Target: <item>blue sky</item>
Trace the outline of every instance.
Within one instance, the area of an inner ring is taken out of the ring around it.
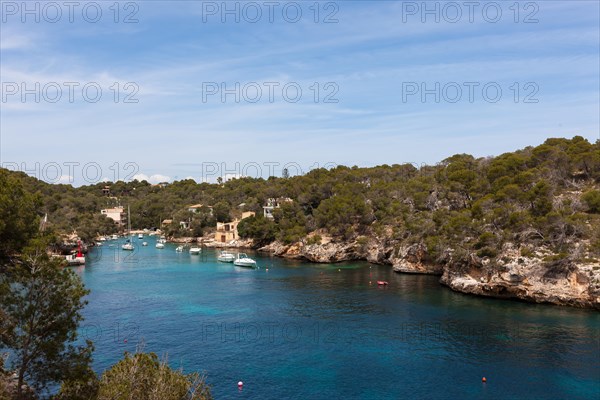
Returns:
[[[114,2],[81,2],[74,8],[71,23],[68,6],[59,0],[55,8],[34,2],[29,3],[33,14],[25,14],[21,2],[3,2],[0,38],[2,95],[0,115],[0,160],[5,167],[25,169],[42,179],[80,184],[104,178],[149,178],[152,182],[188,178],[213,181],[216,176],[255,175],[268,175],[268,165],[274,165],[274,175],[280,175],[283,165],[299,165],[305,173],[311,167],[335,164],[367,166],[408,162],[432,164],[458,152],[486,156],[541,143],[548,137],[583,136],[594,142],[600,136],[600,16],[599,1],[519,1],[517,15],[514,2],[479,2],[470,10],[465,2],[426,2],[433,14],[426,14],[423,2],[377,1],[300,2],[227,2],[227,15],[222,2],[168,1],[119,2],[119,15],[115,15]],[[85,85],[102,89],[102,98],[96,102],[85,101],[80,89]],[[234,92],[236,83],[247,89],[236,103],[234,93],[221,98],[221,86]],[[136,103],[124,103],[124,96],[135,91]],[[68,82],[78,83],[70,102]],[[39,103],[33,94],[22,96],[23,87],[39,94]],[[123,18],[130,13],[137,22],[125,23]],[[254,102],[257,86],[262,90],[261,100]],[[58,86],[62,99],[52,103]],[[423,99],[422,89],[431,90]],[[95,18],[98,7],[103,16]],[[299,3],[302,15],[295,14]]]

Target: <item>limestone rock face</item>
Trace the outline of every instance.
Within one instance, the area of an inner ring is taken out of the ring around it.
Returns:
[[[526,257],[521,256],[519,250],[507,242],[496,259],[481,258],[474,254],[470,254],[461,261],[454,259],[452,250],[448,249],[437,263],[428,259],[426,246],[422,243],[407,245],[392,241],[387,241],[372,237],[347,241],[337,241],[327,238],[319,244],[308,244],[301,242],[286,245],[277,241],[258,250],[272,253],[277,256],[309,260],[313,262],[326,263],[354,260],[364,260],[374,263],[392,265],[394,272],[403,273],[441,275],[440,282],[454,290],[465,293],[492,297],[523,300],[532,302],[600,309],[600,262],[577,263],[567,260],[549,262],[544,260],[551,252],[541,249]]]
[[[277,241],[259,249],[259,251],[273,253],[274,255],[289,258],[301,258],[312,262],[325,263],[333,263],[343,261],[358,259],[354,250],[355,246],[353,243],[341,242],[330,242],[322,244],[306,244],[302,242],[298,242],[287,245]]]
[[[392,259],[393,268],[394,272],[409,273],[426,274],[441,275],[443,271],[443,266],[438,264],[433,263],[426,261],[427,251],[426,246],[422,243],[421,243],[401,248],[396,257]]]
[[[224,242],[226,243],[216,241],[212,238],[208,239],[202,238],[197,241],[202,245],[209,248],[254,248],[254,241],[251,239],[241,239],[235,240],[228,242]]]
[[[548,303],[600,309],[600,263],[587,263],[579,264],[566,260],[550,263],[537,256],[521,257],[509,245],[498,258],[504,262],[500,265],[483,264],[478,266],[470,263],[463,268],[454,268],[450,265],[444,269],[441,282],[456,291],[491,297],[519,299],[539,303]]]

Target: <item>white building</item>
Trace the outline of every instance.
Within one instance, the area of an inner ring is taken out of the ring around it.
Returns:
[[[104,209],[100,210],[102,214],[113,220],[116,224],[121,225],[123,224],[125,220],[125,216],[124,209],[122,206],[112,208]]]
[[[292,202],[293,200],[289,198],[269,198],[266,205],[264,206],[263,207],[264,213],[264,217],[267,218],[272,219],[274,218],[273,213],[274,209],[279,208],[280,208],[280,205],[284,202]]]
[[[188,206],[188,211],[191,212],[196,213],[200,212],[201,209],[204,208],[208,209],[209,213],[209,215],[213,216],[213,208],[214,207],[201,204],[195,204],[197,205],[192,205]]]

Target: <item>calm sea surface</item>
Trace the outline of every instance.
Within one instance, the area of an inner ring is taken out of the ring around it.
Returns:
[[[394,274],[389,266],[376,266],[361,262],[324,265],[266,257],[251,253],[261,267],[257,271],[216,262],[217,251],[205,249],[200,256],[175,252],[175,245],[168,244],[162,251],[155,248],[151,237],[147,248],[138,241],[135,253],[121,251],[120,242],[112,241],[88,254],[88,266],[77,270],[91,292],[81,333],[96,344],[94,367],[100,373],[142,342],[146,351],[168,356],[169,363],[186,371],[204,371],[216,399],[584,399],[600,399],[600,312],[481,298],[455,293],[440,285],[437,277]],[[389,280],[389,287],[377,288],[376,280]],[[244,381],[243,391],[238,390],[237,383]]]

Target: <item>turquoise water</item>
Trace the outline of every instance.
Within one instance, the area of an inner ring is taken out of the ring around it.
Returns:
[[[437,277],[394,274],[389,266],[376,266],[365,263],[315,264],[254,255],[261,269],[253,270],[216,262],[216,251],[204,249],[200,257],[174,251],[175,246],[168,244],[164,250],[155,250],[153,238],[147,247],[138,246],[133,254],[122,251],[118,245],[93,250],[88,256],[88,265],[77,270],[91,292],[81,333],[96,343],[94,366],[99,373],[143,342],[144,350],[168,355],[169,363],[186,371],[204,371],[217,399],[600,399],[600,312],[481,298],[455,293],[439,285]],[[389,286],[380,289],[374,282],[381,279],[389,281]],[[244,382],[243,391],[236,388],[239,380]]]

